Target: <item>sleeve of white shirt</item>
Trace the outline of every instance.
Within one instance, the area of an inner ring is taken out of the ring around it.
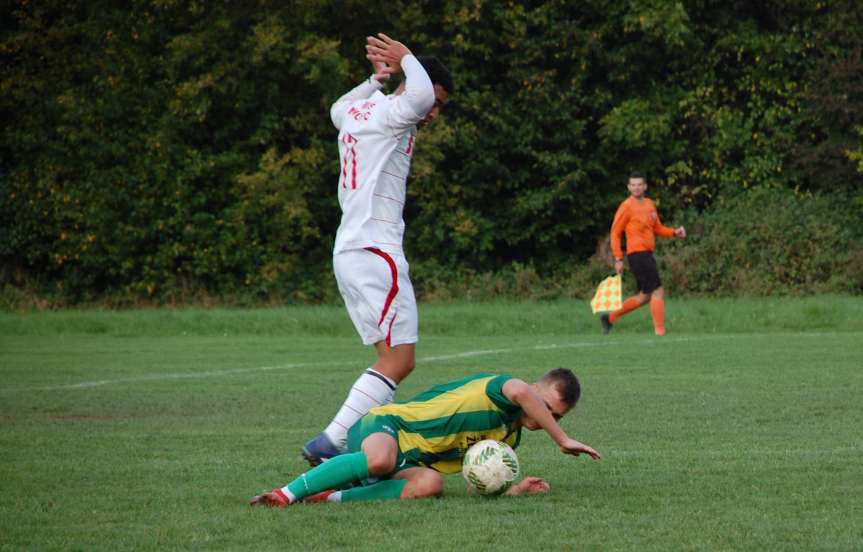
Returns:
[[[388,124],[395,129],[402,129],[411,127],[421,121],[431,110],[435,102],[435,93],[433,83],[419,61],[412,55],[406,55],[401,59],[400,64],[405,76],[405,91],[394,99],[394,104],[390,110]]]
[[[371,76],[370,77],[338,99],[332,106],[330,113],[332,122],[337,129],[340,129],[341,122],[350,104],[357,100],[368,98],[376,91],[381,89],[383,85]]]

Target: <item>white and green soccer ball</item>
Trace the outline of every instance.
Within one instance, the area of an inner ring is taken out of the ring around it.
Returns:
[[[517,456],[511,447],[505,443],[494,440],[482,440],[471,446],[466,453],[463,460],[462,474],[470,490],[482,495],[495,495],[503,493],[513,484],[519,473],[519,464]]]

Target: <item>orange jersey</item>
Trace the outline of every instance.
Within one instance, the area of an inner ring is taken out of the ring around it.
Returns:
[[[665,226],[661,223],[654,204],[652,200],[645,198],[640,200],[630,197],[621,203],[616,213],[611,229],[611,247],[615,259],[622,259],[621,237],[622,233],[626,234],[627,253],[655,250],[655,234],[668,238],[673,237],[674,229]]]

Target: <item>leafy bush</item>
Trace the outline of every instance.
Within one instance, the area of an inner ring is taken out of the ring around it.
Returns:
[[[661,250],[660,263],[666,285],[674,292],[699,295],[716,294],[722,295],[743,294],[749,295],[804,294],[830,292],[860,292],[863,288],[859,270],[863,253],[859,223],[861,212],[835,196],[812,196],[778,188],[756,188],[714,206],[703,214],[692,212],[682,214],[677,220],[688,227],[689,235],[686,240],[676,240]]]

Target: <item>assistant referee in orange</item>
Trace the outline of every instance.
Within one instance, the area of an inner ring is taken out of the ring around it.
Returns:
[[[610,234],[611,246],[615,261],[615,269],[618,274],[622,274],[624,267],[621,240],[622,233],[626,235],[626,251],[631,271],[636,278],[638,293],[624,301],[620,309],[609,314],[603,314],[600,318],[604,335],[608,334],[616,321],[622,316],[649,302],[654,325],[655,334],[659,336],[665,335],[664,312],[664,293],[653,252],[655,248],[655,236],[686,238],[686,232],[684,227],[671,228],[663,225],[660,220],[654,202],[646,197],[647,183],[646,179],[641,173],[631,173],[628,182],[628,189],[631,195],[621,203],[615,215]]]

